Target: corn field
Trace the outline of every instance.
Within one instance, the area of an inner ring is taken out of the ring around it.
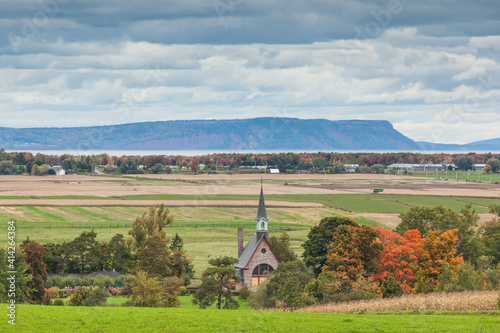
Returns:
[[[498,305],[499,291],[468,291],[470,292],[448,293],[438,293],[411,295],[386,299],[367,300],[338,303],[334,303],[310,306],[296,311],[300,312],[329,313],[351,313],[368,312],[391,311],[423,311],[427,310],[448,311],[478,311],[499,310]]]

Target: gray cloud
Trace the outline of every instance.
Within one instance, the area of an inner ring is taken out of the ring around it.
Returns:
[[[0,126],[26,127],[41,126],[79,126],[154,120],[272,116],[339,119],[388,119],[399,130],[414,139],[441,142],[465,142],[496,137],[500,121],[498,110],[500,94],[500,19],[500,8],[489,1],[341,1],[266,1],[262,0],[168,1],[105,1],[47,0],[41,1],[0,1],[0,75],[8,80],[0,81]]]

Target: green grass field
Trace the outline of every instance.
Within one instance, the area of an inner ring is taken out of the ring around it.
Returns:
[[[457,179],[474,181],[489,182],[500,182],[500,173],[487,174],[482,171],[447,171],[449,172],[443,171],[411,171],[411,175],[419,177],[433,178],[438,179],[448,179],[452,180]],[[403,171],[399,171],[398,174],[403,175]]]
[[[438,312],[406,313],[396,314],[392,313],[380,314],[367,313],[359,314],[333,314],[260,311],[203,310],[183,308],[142,308],[120,307],[85,307],[18,305],[15,328],[8,324],[6,315],[0,322],[0,331],[5,332],[125,332],[273,332],[437,332],[497,332],[500,325],[500,312],[443,314]],[[5,306],[0,306],[6,311]]]

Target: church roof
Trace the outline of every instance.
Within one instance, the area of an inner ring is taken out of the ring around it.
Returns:
[[[239,262],[234,267],[238,268],[242,269],[246,267],[257,247],[265,235],[265,233],[255,233],[247,243],[238,259],[239,259]]]
[[[259,221],[263,218],[267,221],[269,220],[267,216],[264,198],[263,189],[261,185],[261,191],[260,195],[258,211],[257,216],[255,220],[258,222]]]

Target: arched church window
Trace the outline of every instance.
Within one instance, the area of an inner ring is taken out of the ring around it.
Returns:
[[[252,286],[259,286],[261,282],[263,282],[274,269],[271,265],[267,264],[260,264],[255,267],[252,272]]]

